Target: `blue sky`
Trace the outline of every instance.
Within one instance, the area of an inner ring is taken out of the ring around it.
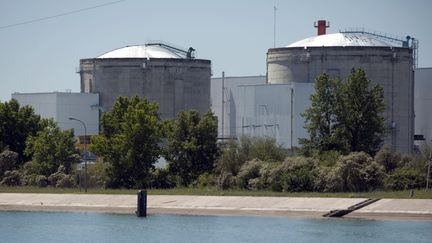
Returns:
[[[79,64],[79,59],[95,57],[110,50],[128,45],[143,44],[149,41],[161,40],[186,48],[195,47],[197,58],[212,60],[213,76],[220,76],[223,70],[227,76],[254,75],[266,74],[266,49],[273,47],[273,6],[277,5],[276,46],[283,46],[316,34],[316,30],[313,26],[314,20],[325,19],[331,22],[327,33],[334,33],[349,27],[360,27],[392,34],[402,37],[409,35],[420,40],[419,67],[432,67],[432,0],[409,1],[405,0],[325,0],[279,1],[250,0],[234,1],[223,0],[213,1],[184,0],[180,1],[159,0],[154,1],[128,0],[107,6],[57,18],[14,27],[1,29],[2,26],[76,10],[110,2],[110,0],[37,0],[0,0],[0,101],[9,100],[12,92],[46,92],[71,90],[79,93],[80,78],[75,72]]]

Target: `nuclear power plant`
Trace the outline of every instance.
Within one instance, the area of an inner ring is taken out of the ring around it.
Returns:
[[[415,138],[430,141],[432,134],[429,124],[430,116],[428,111],[430,100],[428,92],[430,69],[419,69],[419,87],[414,88],[414,73],[417,63],[418,40],[409,36],[402,38],[360,29],[351,29],[330,34],[326,33],[330,23],[320,19],[314,26],[318,29],[317,35],[293,43],[283,47],[271,48],[267,50],[266,74],[258,76],[228,77],[211,78],[211,60],[196,59],[192,47],[186,50],[163,43],[149,43],[141,45],[128,46],[110,51],[95,58],[81,59],[79,69],[81,93],[91,96],[86,104],[89,111],[74,114],[78,120],[83,115],[109,111],[118,97],[137,95],[158,103],[161,119],[172,118],[180,111],[192,109],[204,113],[211,109],[218,118],[218,135],[220,140],[237,139],[244,135],[273,138],[284,147],[291,149],[299,147],[298,139],[308,137],[305,127],[305,119],[301,116],[310,105],[310,96],[314,91],[315,78],[322,73],[327,73],[333,78],[339,77],[344,81],[354,67],[363,69],[373,84],[379,84],[384,90],[385,110],[383,114],[388,132],[383,141],[401,153],[409,154],[413,152]],[[14,94],[23,102],[34,106],[47,117],[53,116],[39,94]],[[74,124],[67,124],[68,112],[58,112],[62,117],[55,116],[66,130]],[[81,96],[69,94],[68,102],[78,105]],[[58,111],[62,106],[53,106],[52,110]],[[414,99],[416,109],[414,114]]]
[[[330,26],[326,20],[320,20],[315,25],[318,29],[318,35],[304,39],[283,47],[269,49],[267,53],[267,77],[264,84],[258,84],[254,81],[247,85],[243,79],[241,84],[237,85],[230,83],[229,87],[237,86],[228,92],[229,96],[222,101],[224,114],[219,113],[224,121],[224,126],[231,124],[234,118],[236,129],[221,127],[222,131],[237,131],[230,136],[239,137],[244,135],[273,137],[280,143],[289,148],[298,146],[298,139],[307,136],[304,126],[304,119],[300,116],[310,105],[309,97],[313,92],[313,87],[316,77],[323,73],[327,73],[333,78],[338,77],[346,79],[352,68],[363,68],[371,82],[381,85],[384,90],[385,111],[383,115],[389,132],[383,143],[392,145],[395,149],[403,153],[412,153],[414,136],[414,70],[416,66],[418,41],[408,36],[404,39],[357,29],[353,29],[332,34],[326,34],[326,28]]]
[[[99,93],[99,104],[103,111],[109,111],[118,96],[130,97],[136,95],[158,103],[162,119],[174,117],[178,111],[193,109],[203,113],[210,111],[210,89],[211,61],[194,58],[194,49],[184,50],[162,43],[151,43],[143,45],[128,46],[108,52],[95,58],[81,59],[79,71],[81,82],[81,93]]]

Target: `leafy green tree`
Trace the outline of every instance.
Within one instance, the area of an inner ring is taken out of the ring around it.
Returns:
[[[35,114],[33,108],[29,106],[20,107],[19,103],[14,98],[8,102],[2,103],[0,101],[0,151],[5,150],[6,148],[19,154],[19,159],[20,165],[31,158],[23,154],[26,146],[26,139],[30,136],[35,136],[38,131],[42,130],[41,117]]]
[[[383,89],[378,84],[372,86],[366,76],[365,72],[361,69],[353,69],[345,82],[341,82],[339,79],[331,80],[327,74],[323,74],[318,77],[315,86],[315,93],[311,95],[312,106],[303,113],[307,123],[305,127],[309,134],[309,138],[299,140],[303,147],[302,153],[309,156],[316,152],[320,153],[324,151],[336,150],[346,154],[350,152],[363,151],[373,155],[376,153],[381,146],[386,131],[384,123],[384,119],[381,115],[385,107],[383,100]]]
[[[145,188],[150,186],[151,181],[150,170],[154,168],[154,164],[160,156],[161,128],[161,124],[158,111],[158,105],[138,96],[134,96],[130,98],[124,97],[119,97],[113,106],[112,110],[103,114],[101,121],[101,134],[92,138],[91,150],[105,161],[110,164],[107,173],[109,180],[106,186],[117,188],[121,187],[132,188]]]
[[[49,120],[43,120],[44,129],[40,131],[34,136],[28,137],[26,144],[25,154],[28,156],[33,158],[32,166],[36,174],[48,176],[56,172],[60,166],[64,166],[65,172],[69,174],[71,170],[72,163],[76,162],[77,154],[74,144],[75,144],[74,135],[72,130],[61,131],[57,124],[51,119]]]
[[[166,158],[169,163],[169,169],[174,175],[178,175],[181,179],[180,185],[186,186],[195,181],[203,173],[212,171],[214,167],[214,162],[218,155],[217,138],[217,119],[211,112],[207,113],[202,116],[196,111],[187,111],[179,112],[174,120],[170,130],[167,133],[167,145],[164,153]]]
[[[339,79],[332,80],[328,74],[324,73],[316,78],[315,87],[315,93],[311,95],[311,107],[306,110],[304,114],[302,114],[305,119],[306,123],[305,127],[309,134],[309,139],[300,139],[299,141],[302,146],[302,153],[306,155],[311,156],[314,151],[328,151],[332,150],[345,151],[347,146],[345,143],[344,139],[340,139],[341,130],[340,125],[340,121],[338,116],[340,112],[340,104],[342,100],[341,88],[342,84]]]
[[[379,149],[381,147],[386,130],[384,123],[384,118],[380,115],[385,109],[384,100],[383,102],[384,93],[383,89],[379,84],[371,85],[365,73],[362,69],[352,69],[352,70],[346,82],[342,87],[342,96],[343,98],[340,110],[338,116],[343,129],[343,133],[351,151],[363,151],[369,154],[374,155]]]

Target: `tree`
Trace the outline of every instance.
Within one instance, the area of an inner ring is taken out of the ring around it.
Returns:
[[[333,80],[326,74],[318,75],[315,87],[315,93],[311,95],[312,106],[303,114],[306,120],[306,125],[305,127],[309,134],[309,138],[299,140],[303,147],[302,150],[304,155],[311,155],[316,151],[320,152],[334,150],[339,151],[345,154],[356,151],[362,151],[374,155],[381,145],[386,131],[384,124],[384,119],[380,114],[384,111],[383,90],[378,84],[372,86],[366,76],[365,72],[361,69],[353,69],[348,77],[346,82],[342,82],[337,79]]]
[[[0,103],[0,151],[7,149],[18,153],[20,165],[31,158],[23,154],[26,146],[26,139],[30,136],[35,136],[37,132],[43,129],[40,116],[35,114],[33,108],[26,106],[20,107],[19,103],[13,98],[10,102]]]
[[[43,120],[42,123],[45,128],[37,133],[35,136],[27,137],[25,153],[28,156],[33,158],[32,166],[36,174],[48,176],[56,172],[60,166],[64,166],[66,174],[70,174],[72,163],[76,162],[77,152],[74,145],[75,144],[74,135],[72,130],[61,131],[57,124],[51,119],[47,120]]]
[[[134,96],[130,98],[124,97],[119,97],[113,106],[112,110],[103,114],[101,121],[101,134],[92,138],[91,150],[105,161],[110,164],[107,173],[109,180],[106,186],[117,188],[121,187],[132,188],[145,188],[149,186],[151,181],[150,170],[154,168],[154,164],[160,156],[161,128],[161,124],[158,112],[158,105],[138,96]]]
[[[218,152],[217,141],[217,118],[210,112],[205,114],[201,117],[198,111],[187,111],[179,112],[173,122],[170,130],[167,134],[167,145],[164,153],[166,158],[169,163],[169,168],[172,173],[180,177],[182,186],[186,186],[197,179],[202,173],[213,171],[214,162],[217,157]]]
[[[365,73],[362,69],[352,69],[346,83],[342,87],[342,98],[341,108],[338,115],[343,131],[342,131],[349,146],[350,151],[363,151],[369,154],[374,155],[379,149],[381,147],[386,130],[384,123],[384,118],[379,114],[385,111],[385,106],[383,100],[384,92],[382,87],[377,84],[372,86]]]
[[[331,80],[328,74],[324,73],[316,78],[315,89],[315,93],[311,95],[311,107],[302,114],[305,119],[306,123],[305,127],[309,134],[309,139],[300,139],[299,142],[303,147],[302,149],[303,153],[310,156],[312,151],[346,150],[346,145],[343,140],[340,139],[340,123],[338,116],[341,100],[341,83],[340,79]]]

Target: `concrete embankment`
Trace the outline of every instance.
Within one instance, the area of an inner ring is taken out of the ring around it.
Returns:
[[[148,200],[148,214],[161,213],[192,214],[199,215],[251,215],[305,217],[319,217],[333,210],[340,210],[347,209],[366,200],[366,198],[317,198],[283,197],[252,197],[230,196],[193,196],[171,195],[149,195]],[[136,195],[77,194],[62,194],[0,193],[0,211],[88,211],[133,214],[136,209],[137,199]],[[346,215],[345,217],[364,218],[423,219],[432,220],[432,200],[408,199],[383,199]]]

